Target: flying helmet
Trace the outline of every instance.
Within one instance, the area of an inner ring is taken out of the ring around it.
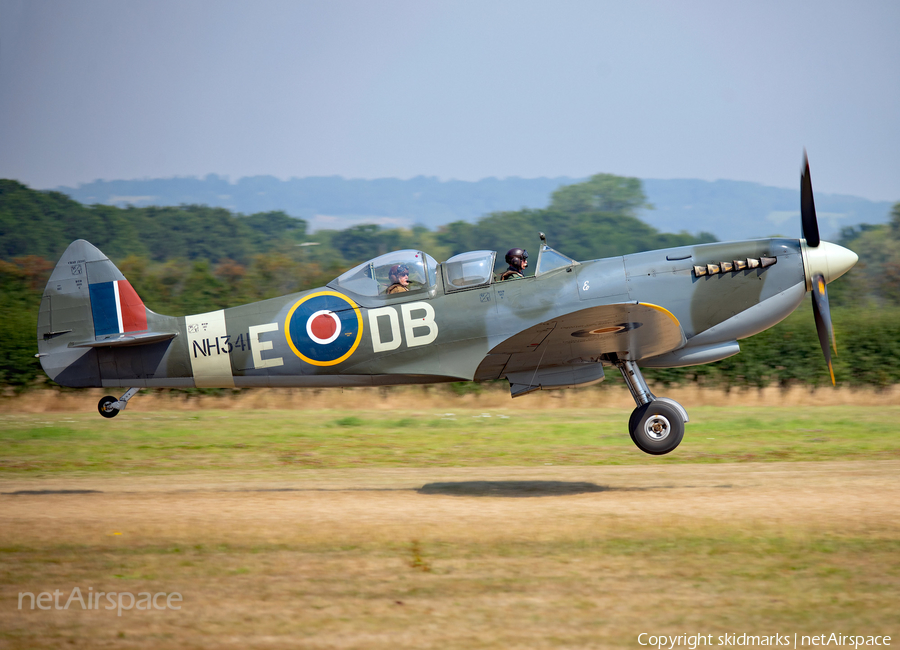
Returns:
[[[528,254],[526,250],[519,248],[513,248],[506,253],[505,260],[507,264],[519,267],[522,265],[523,261],[528,259]]]
[[[409,270],[407,265],[403,264],[395,264],[390,268],[389,273],[389,277],[392,281],[396,281],[400,275],[409,275]]]

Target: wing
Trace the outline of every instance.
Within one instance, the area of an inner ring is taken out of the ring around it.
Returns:
[[[480,379],[491,373],[495,378],[507,376],[512,384],[520,384],[531,389],[583,385],[603,379],[602,367],[599,363],[601,355],[616,353],[619,358],[636,361],[678,349],[686,344],[684,332],[677,318],[665,308],[651,304],[634,302],[598,306],[577,311],[537,324],[510,337],[493,348],[479,370],[483,370]]]

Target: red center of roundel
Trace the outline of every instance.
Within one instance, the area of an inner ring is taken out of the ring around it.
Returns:
[[[331,316],[326,314],[321,314],[315,317],[310,325],[310,330],[315,337],[322,339],[328,339],[336,332],[337,324]]]

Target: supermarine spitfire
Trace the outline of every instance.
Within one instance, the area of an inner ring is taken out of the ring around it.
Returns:
[[[830,371],[833,335],[825,286],[855,265],[858,256],[841,246],[820,241],[806,156],[800,181],[802,239],[776,238],[687,246],[583,262],[575,261],[548,246],[543,236],[533,277],[499,283],[494,277],[495,251],[466,252],[439,263],[423,251],[403,250],[385,254],[351,269],[322,288],[227,309],[181,317],[164,316],[147,309],[125,277],[107,257],[85,240],[72,242],[55,268],[42,296],[37,333],[40,362],[51,380],[69,387],[128,387],[123,396],[102,398],[97,409],[107,419],[116,416],[142,387],[302,387],[379,386],[507,378],[513,398],[532,391],[592,385],[604,379],[604,365],[619,369],[637,405],[629,420],[629,432],[636,445],[647,454],[667,454],[681,442],[688,415],[678,402],[651,394],[639,367],[679,367],[715,362],[740,352],[738,341],[771,327],[792,313],[807,293],[812,292],[815,322]],[[409,291],[388,294],[389,273],[400,264],[409,270]]]

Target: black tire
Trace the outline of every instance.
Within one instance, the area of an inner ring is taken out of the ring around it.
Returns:
[[[118,399],[112,396],[105,396],[98,402],[98,410],[101,416],[108,418],[112,418],[119,414],[119,410],[115,408],[111,408],[110,405],[118,401]]]
[[[636,446],[647,454],[656,455],[664,455],[674,450],[680,443],[684,434],[684,419],[678,410],[669,403],[654,401],[636,408],[630,417],[629,424],[630,435]]]
[[[636,407],[632,412],[629,419],[628,427],[631,438],[634,440],[634,432],[636,424],[636,420],[641,412],[642,412],[641,407]]]

